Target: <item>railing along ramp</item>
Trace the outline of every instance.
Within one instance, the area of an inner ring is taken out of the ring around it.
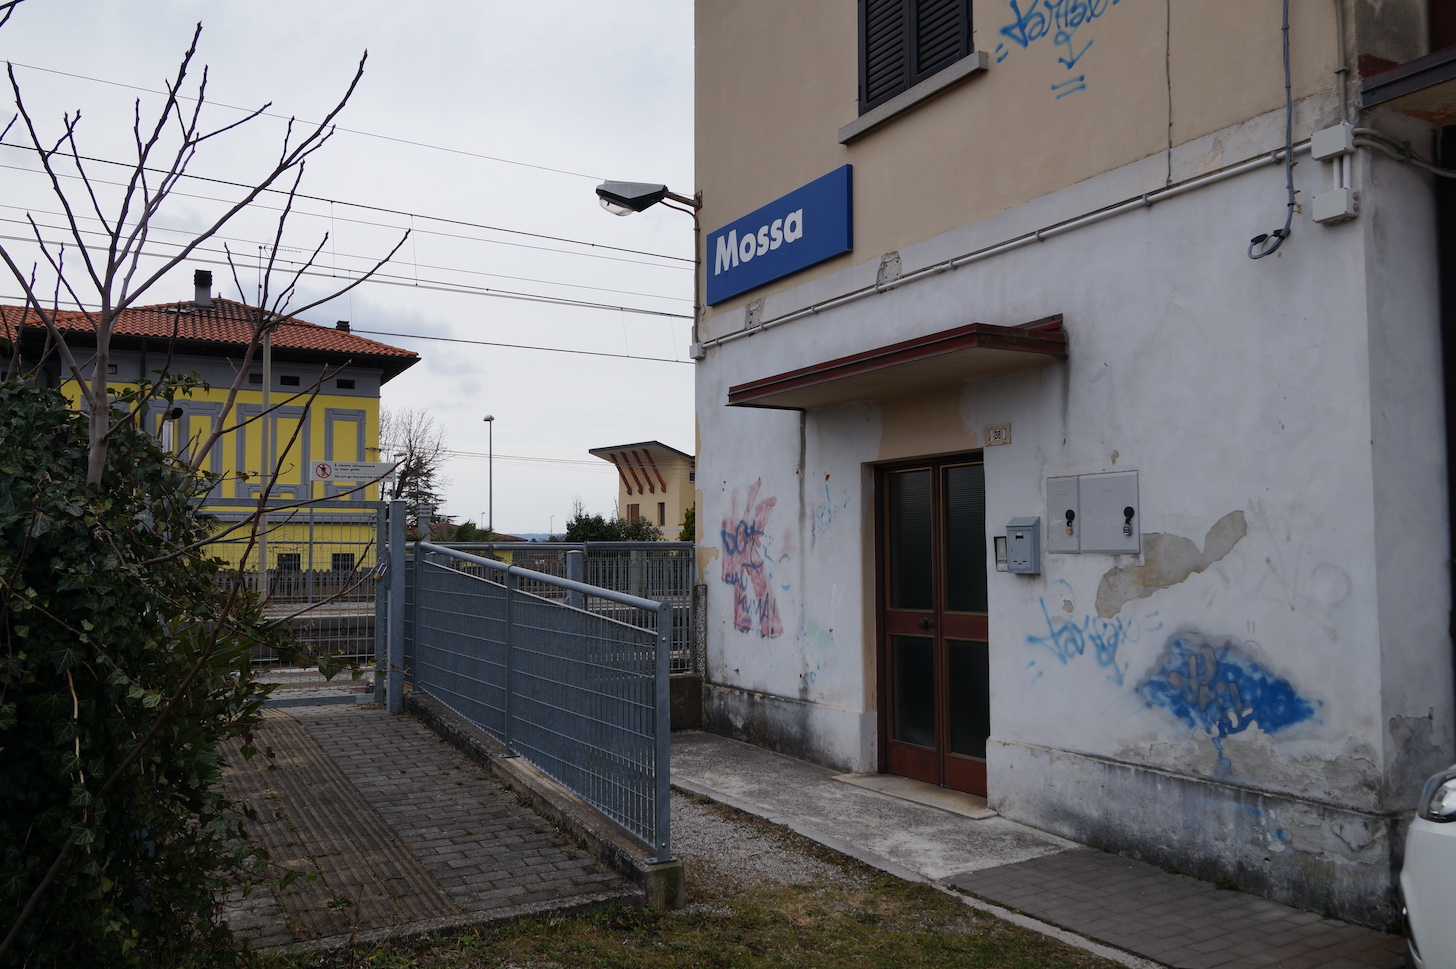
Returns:
[[[584,800],[655,850],[657,861],[670,861],[669,800],[670,671],[672,654],[673,605],[528,569],[423,541],[405,546],[401,536],[390,559],[389,709],[401,709],[403,682],[435,698]],[[568,571],[582,574],[579,561]]]

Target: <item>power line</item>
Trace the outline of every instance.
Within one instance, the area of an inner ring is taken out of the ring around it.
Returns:
[[[692,315],[638,307],[624,306],[536,294],[428,280],[422,281],[376,273],[361,283],[367,285],[380,285],[520,301],[676,319],[691,319]],[[294,275],[301,277],[338,279],[337,272],[314,269],[297,271]],[[198,257],[188,257],[193,263],[234,267],[227,259]],[[0,234],[0,240],[35,242],[34,238]],[[58,247],[64,244],[51,240],[44,240],[45,244]],[[152,258],[166,258],[157,254],[145,252],[141,254]],[[196,252],[217,252],[199,247]]]
[[[407,211],[290,191],[285,189],[270,188],[265,190],[268,194],[289,195],[295,198],[410,218],[417,218],[445,224],[481,229],[549,241],[559,242],[692,264],[695,260],[684,257],[627,248],[562,237]],[[244,183],[183,172],[178,174],[182,177],[206,183],[251,190],[256,187]],[[134,163],[83,155],[77,155],[81,161],[135,169]],[[0,142],[0,147],[32,152],[36,150],[33,145]],[[144,169],[152,173],[164,175],[168,173],[161,169]],[[122,185],[120,183],[91,179],[98,184]],[[15,170],[38,173],[35,169],[16,167]],[[71,158],[69,154],[59,153],[64,157]],[[80,176],[65,175],[74,179]]]
[[[688,270],[691,266],[668,265],[594,252],[581,252],[440,231],[416,228],[410,231],[416,234],[471,241],[487,244],[646,266],[663,269]],[[294,211],[293,216],[396,230],[404,228],[398,225],[362,219],[330,216],[306,211]],[[178,197],[229,204],[230,200],[173,190],[170,195]],[[253,210],[269,212],[282,212],[283,208],[256,202],[248,207]],[[38,175],[42,173],[35,169],[18,166],[0,164],[0,170],[18,171]],[[124,183],[92,178],[91,183],[121,187]],[[63,178],[78,179],[77,175],[59,173]]]
[[[589,460],[510,455],[495,453],[466,451],[453,449],[445,449],[445,453],[453,457],[458,457],[501,460],[544,464],[577,466],[581,469],[615,473],[615,469],[600,460]]]
[[[689,298],[615,289],[547,279],[543,279],[431,264],[415,264],[416,268],[434,269],[446,272],[488,277],[554,286],[682,302],[690,302]],[[256,246],[270,246],[255,240],[218,234],[212,238],[218,240]],[[193,235],[192,231],[153,225],[148,227],[152,231]],[[342,253],[343,258],[357,260],[372,265],[375,260],[370,257],[358,254]],[[37,223],[39,228],[60,232],[69,231],[67,227]],[[26,226],[31,224],[23,220],[0,218],[0,222]],[[32,211],[20,206],[0,205],[0,209],[12,209],[28,212]],[[64,213],[36,210],[39,214],[64,217]],[[96,222],[100,220],[93,216],[79,216],[80,221]],[[153,239],[154,244],[174,246],[179,244]],[[197,251],[219,253],[216,248],[200,247]],[[96,235],[105,235],[101,230],[81,230]],[[330,254],[337,258],[340,254],[335,251]],[[18,237],[3,237],[13,239]]]
[[[351,327],[350,332],[356,334],[380,335],[394,338],[443,342],[511,349],[517,349],[591,356],[616,359],[683,364],[692,364],[690,360],[569,348],[528,345],[411,333],[380,331]],[[0,298],[9,301],[24,302],[25,296],[5,295]]]
[[[437,151],[575,177],[601,181],[603,177],[549,166],[458,149],[356,129],[342,127],[335,125],[335,130],[366,137]],[[117,81],[8,61],[12,66],[40,72],[167,97],[166,92]],[[251,114],[256,109],[251,109],[216,101],[207,101],[210,105]],[[289,121],[298,120],[291,117],[270,112],[259,112],[260,116]],[[178,93],[177,98],[181,100],[194,101],[198,99]],[[303,124],[316,126],[316,122],[303,122]]]
[[[351,332],[387,336],[397,338],[425,340],[504,348],[549,351],[610,358],[683,364],[691,364],[692,360],[682,360],[674,358],[656,357],[562,348],[523,345],[417,334],[412,334],[351,328]]]

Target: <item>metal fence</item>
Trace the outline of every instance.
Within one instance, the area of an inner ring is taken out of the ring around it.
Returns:
[[[401,618],[388,623],[402,650],[390,655],[390,707],[395,708],[401,667],[409,684],[450,707],[654,848],[659,861],[670,860],[668,789],[670,631],[674,629],[674,606],[428,543],[416,543],[403,555],[390,555],[391,610],[398,603]],[[402,571],[404,581],[395,586],[395,569]]]
[[[445,543],[447,547],[557,577],[569,578],[595,586],[673,605],[673,624],[670,637],[672,673],[691,672],[697,668],[693,630],[693,587],[695,572],[694,545],[690,542],[591,542],[587,543]],[[522,589],[545,598],[564,599],[564,591],[537,580],[522,578]],[[570,551],[581,551],[584,569],[578,576],[569,573]],[[591,607],[609,616],[615,607],[604,600],[596,600]]]
[[[376,608],[376,568],[382,543],[382,502],[332,501],[313,507],[269,514],[259,542],[244,532],[216,542],[207,550],[231,567],[220,575],[220,582],[244,582],[248,588],[265,596],[264,611],[271,618],[285,620],[301,646],[310,651],[334,653],[351,659],[372,658],[375,650]],[[255,646],[254,662],[275,662],[279,657],[272,649]],[[242,513],[218,514],[223,529]],[[266,556],[266,572],[258,567]]]

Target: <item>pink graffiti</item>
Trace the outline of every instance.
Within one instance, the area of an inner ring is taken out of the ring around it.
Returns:
[[[763,638],[775,638],[783,634],[783,627],[772,591],[763,553],[763,542],[769,518],[776,504],[776,498],[768,497],[755,503],[762,483],[760,478],[750,488],[740,518],[737,488],[733,493],[731,515],[722,522],[721,536],[723,547],[722,581],[734,587],[734,628],[741,632],[749,632],[753,624],[753,613],[757,612],[759,620],[759,635]]]

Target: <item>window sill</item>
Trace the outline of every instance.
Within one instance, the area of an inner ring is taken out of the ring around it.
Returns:
[[[973,51],[965,57],[920,83],[865,113],[855,120],[839,129],[838,140],[840,144],[848,144],[921,103],[934,97],[970,76],[987,70],[990,61],[986,51]]]

